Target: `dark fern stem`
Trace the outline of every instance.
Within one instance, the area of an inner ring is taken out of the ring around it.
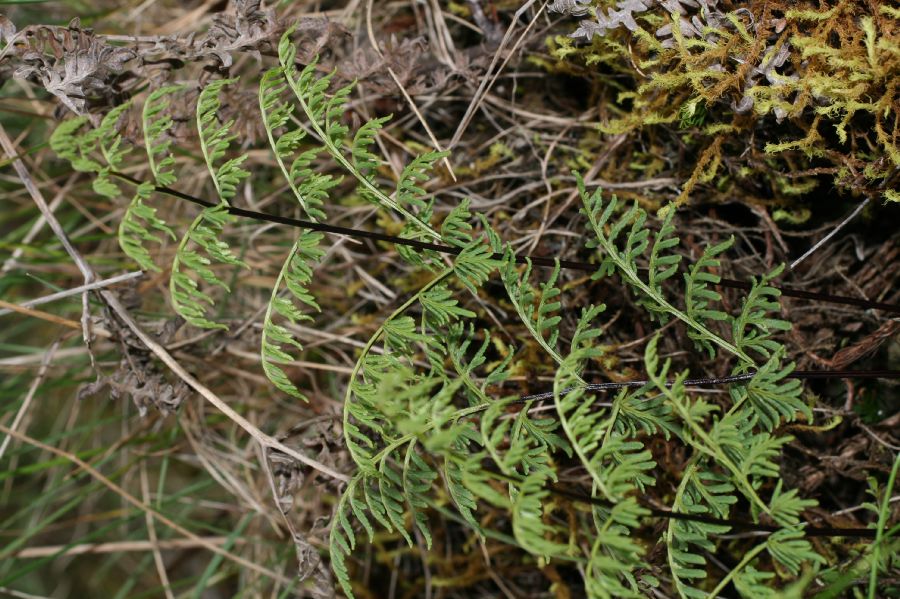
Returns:
[[[412,239],[406,239],[390,235],[275,215],[229,206],[228,211],[231,215],[332,234],[343,235],[359,239],[370,239],[423,250],[428,250],[450,255],[457,255],[461,252],[460,248]],[[875,309],[893,313],[900,313],[900,305],[857,298],[802,290],[784,286],[773,285],[783,296],[822,302],[855,306],[866,309]],[[593,272],[598,269],[598,264],[569,260],[556,260],[552,258],[536,256],[518,256],[514,259],[520,264],[530,263],[536,266],[553,268],[558,264],[561,269],[566,269]],[[156,192],[187,201],[206,207],[215,206],[213,202],[164,186],[154,186]],[[747,290],[751,289],[751,283],[721,277],[719,285],[729,288]],[[136,185],[141,185],[141,181],[123,173],[113,172],[112,175]],[[498,253],[494,258],[499,260],[504,257]]]

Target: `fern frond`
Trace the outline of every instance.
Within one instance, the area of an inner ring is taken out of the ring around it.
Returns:
[[[129,205],[118,227],[118,238],[119,244],[124,253],[135,261],[142,270],[158,271],[162,270],[155,264],[145,243],[162,244],[162,238],[150,230],[167,235],[174,241],[178,238],[169,226],[156,215],[156,209],[144,203],[152,194],[155,187],[151,184],[145,182],[138,186],[136,193]]]
[[[228,290],[228,286],[219,278],[211,267],[215,264],[238,266],[247,266],[231,250],[227,243],[221,239],[225,226],[236,219],[228,211],[228,200],[235,195],[237,184],[250,173],[238,167],[247,158],[246,154],[222,162],[235,135],[229,133],[234,120],[219,124],[217,115],[220,104],[219,96],[223,87],[233,83],[238,79],[222,79],[212,81],[199,94],[196,116],[202,152],[219,197],[220,203],[213,207],[205,208],[194,220],[180,242],[173,262],[170,283],[170,293],[175,310],[190,323],[201,328],[215,328],[228,329],[225,325],[210,320],[205,314],[214,304],[213,297],[200,290],[199,281]]]
[[[440,236],[426,221],[408,210],[402,202],[416,204],[415,200],[408,197],[397,199],[391,198],[370,179],[369,172],[361,172],[350,158],[345,155],[342,145],[348,132],[347,127],[340,122],[346,108],[346,100],[352,90],[354,83],[339,89],[330,98],[327,94],[335,72],[318,77],[317,72],[318,60],[313,60],[299,73],[295,66],[296,48],[290,38],[295,28],[291,28],[284,33],[278,45],[279,62],[286,81],[296,98],[312,129],[322,142],[325,149],[339,165],[358,181],[365,197],[395,211],[432,240],[439,240]],[[417,166],[406,179],[416,187],[421,171]],[[360,140],[361,145],[367,147],[366,140],[374,133],[369,127]],[[418,166],[425,166],[420,160]]]
[[[287,89],[287,84],[281,67],[275,67],[265,72],[260,82],[258,93],[263,123],[269,142],[277,163],[294,195],[309,218],[314,221],[325,219],[322,207],[330,189],[340,182],[330,175],[315,173],[310,167],[311,163],[324,148],[318,147],[298,152],[307,138],[306,131],[300,127],[289,128],[294,106],[282,98]]]
[[[593,401],[586,395],[583,382],[577,373],[581,369],[580,362],[583,357],[576,352],[568,356],[558,368],[554,381],[554,402],[561,426],[575,453],[591,477],[593,483],[602,495],[613,502],[620,499],[610,486],[605,466],[607,429],[612,425],[612,420],[606,410],[596,408]]]
[[[159,267],[155,264],[145,243],[161,244],[162,238],[150,230],[167,235],[175,241],[176,235],[167,224],[156,215],[156,209],[146,204],[154,190],[152,184],[144,183],[139,185],[119,225],[118,234],[119,244],[125,254],[134,260],[144,270],[160,271]],[[169,104],[168,96],[180,90],[181,86],[167,86],[156,90],[149,95],[142,108],[142,126],[146,153],[152,176],[157,186],[170,186],[177,180],[173,170],[175,162],[169,151],[171,142],[166,135],[173,122],[166,110]]]
[[[783,320],[768,316],[769,312],[781,309],[777,299],[780,295],[780,291],[776,288],[769,285],[769,282],[780,274],[784,268],[783,264],[771,272],[755,280],[750,291],[744,299],[740,315],[734,319],[732,327],[734,343],[742,352],[753,351],[767,358],[782,345],[772,338],[773,332],[790,330],[791,324]]]
[[[198,279],[212,286],[218,286],[229,292],[228,286],[216,274],[211,267],[214,264],[238,266],[247,266],[230,249],[227,243],[220,239],[226,225],[231,223],[236,219],[227,212],[228,204],[222,203],[213,207],[205,208],[194,220],[180,242],[173,261],[170,282],[170,294],[174,309],[192,325],[202,328],[228,329],[226,325],[212,321],[206,315],[208,311],[215,303],[212,297],[200,289]],[[191,249],[191,244],[198,249]]]
[[[170,153],[171,141],[165,135],[173,125],[173,121],[171,117],[166,111],[169,105],[168,97],[181,90],[183,86],[164,86],[151,93],[145,102],[142,113],[142,122],[145,146],[152,175],[158,186],[170,186],[177,180],[174,171],[175,159]]]
[[[556,299],[561,292],[555,286],[559,271],[559,262],[557,261],[553,272],[548,280],[542,286],[536,312],[534,303],[538,296],[537,292],[528,281],[532,271],[532,262],[526,259],[526,267],[520,276],[512,247],[507,247],[501,271],[501,278],[510,300],[524,325],[534,339],[557,364],[561,365],[563,360],[556,347],[560,317],[553,314],[560,309],[560,304]]]
[[[545,522],[544,508],[551,504],[547,499],[550,494],[546,488],[547,476],[537,470],[525,477],[520,484],[513,503],[512,518],[512,527],[515,538],[524,549],[533,554],[548,559],[552,557],[563,559],[570,559],[569,546],[556,540],[565,534],[559,528]]]
[[[261,342],[261,353],[263,369],[266,375],[278,389],[296,398],[306,400],[306,398],[290,380],[280,365],[291,364],[294,360],[289,347],[302,351],[302,346],[285,326],[275,323],[276,315],[292,324],[312,318],[300,310],[303,305],[319,312],[319,306],[309,291],[308,286],[312,279],[314,265],[325,253],[318,247],[322,239],[322,234],[307,230],[303,232],[293,246],[281,269],[274,285],[264,318]],[[289,292],[289,297],[279,296],[282,282]]]
[[[609,202],[603,202],[601,190],[588,194],[583,180],[576,172],[576,182],[585,206],[584,210],[596,238],[588,243],[589,247],[597,247],[603,250],[603,260],[593,278],[608,276],[616,272],[635,293],[641,305],[659,319],[674,317],[683,322],[692,332],[692,338],[718,346],[741,360],[745,364],[751,366],[755,363],[739,344],[730,342],[712,331],[702,322],[676,307],[667,300],[658,284],[673,274],[678,261],[658,255],[660,251],[674,247],[669,222],[656,236],[652,253],[655,257],[650,274],[646,281],[640,274],[637,259],[649,245],[649,231],[644,226],[646,214],[636,203],[622,215],[613,220],[618,203],[614,195]],[[624,242],[620,242],[618,238],[627,229]],[[671,207],[667,219],[671,218]]]
[[[713,322],[728,320],[728,315],[710,306],[721,301],[722,297],[716,290],[707,286],[719,284],[721,278],[715,271],[719,269],[720,263],[718,256],[733,245],[734,236],[716,245],[707,245],[701,256],[691,267],[688,273],[684,273],[686,313],[689,317],[699,322],[706,322],[708,327]],[[698,348],[707,352],[712,359],[715,355],[715,350],[710,340],[699,334],[694,329],[688,329],[688,336],[694,341]]]
[[[231,143],[237,136],[231,133],[231,127],[235,124],[233,119],[223,123],[218,122],[218,111],[221,105],[220,95],[224,87],[235,83],[238,78],[214,80],[202,89],[199,95],[196,111],[196,117],[202,153],[221,202],[227,203],[235,194],[238,186],[242,180],[248,177],[250,173],[239,166],[248,158],[246,154],[221,162],[228,150]]]

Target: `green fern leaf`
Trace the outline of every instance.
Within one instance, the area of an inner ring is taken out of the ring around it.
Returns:
[[[349,159],[342,148],[349,130],[341,121],[346,111],[346,101],[355,84],[351,84],[337,90],[329,97],[328,91],[335,72],[317,77],[318,60],[314,59],[299,73],[295,67],[296,49],[290,37],[295,28],[286,30],[279,43],[279,62],[286,81],[296,98],[312,129],[321,141],[325,149],[339,165],[358,181],[365,197],[395,211],[432,240],[439,240],[440,236],[426,221],[408,210],[402,203],[416,203],[414,199],[406,196],[399,199],[392,198],[378,187],[370,177],[371,171],[361,172],[353,162],[353,150],[352,145]],[[406,181],[404,189],[410,190],[423,180],[419,177],[425,173],[420,169],[428,166],[427,159],[418,161],[405,178],[401,176],[401,181]],[[374,135],[373,126],[368,126],[359,139],[358,151],[364,151],[363,162],[369,154],[367,140]]]
[[[156,209],[144,203],[153,194],[154,186],[149,183],[142,183],[138,188],[119,225],[118,232],[118,238],[119,244],[124,253],[135,261],[143,270],[160,271],[159,267],[155,264],[144,243],[160,244],[163,240],[159,235],[152,233],[150,229],[169,236],[173,241],[177,239],[175,234],[167,224],[156,215]]]
[[[125,254],[132,258],[144,270],[160,271],[159,267],[155,264],[145,244],[149,243],[162,244],[162,238],[150,230],[167,235],[175,240],[176,236],[169,226],[157,216],[155,208],[146,204],[154,190],[153,185],[145,183],[139,186],[120,223],[118,231],[119,244]],[[173,122],[165,111],[169,104],[168,96],[180,90],[181,86],[167,86],[152,92],[145,102],[142,112],[142,125],[145,148],[152,175],[158,186],[169,186],[175,182],[174,166],[175,162],[169,151],[171,142],[165,137]]]
[[[218,111],[221,105],[220,95],[224,87],[235,83],[238,78],[214,80],[201,90],[198,100],[196,115],[202,153],[212,178],[221,202],[226,202],[234,196],[241,181],[251,174],[239,166],[248,158],[247,154],[221,162],[227,152],[232,141],[238,136],[230,132],[234,123],[233,119],[223,123],[218,122]]]
[[[151,171],[157,186],[170,186],[177,180],[174,172],[175,160],[170,151],[172,141],[165,136],[174,123],[171,117],[166,111],[169,105],[169,96],[181,91],[182,86],[165,86],[156,90],[149,95],[144,105],[142,113],[142,121],[145,146]]]
[[[520,484],[513,503],[512,518],[512,527],[515,538],[523,548],[531,553],[548,559],[552,557],[569,558],[569,547],[555,539],[563,535],[559,528],[549,524],[545,520],[544,510],[549,504],[548,497],[550,493],[546,488],[547,476],[537,470],[529,474]]]
[[[225,226],[235,220],[227,211],[227,204],[223,203],[216,206],[204,209],[194,220],[180,242],[172,267],[170,282],[170,293],[174,309],[191,324],[201,328],[227,329],[226,325],[212,321],[205,315],[214,304],[213,298],[200,290],[198,279],[210,285],[217,286],[229,291],[228,286],[212,271],[211,264],[247,266],[232,253],[226,242],[220,240]],[[191,249],[192,244],[197,250]]]
[[[461,248],[465,248],[471,244],[473,240],[471,224],[468,222],[471,217],[471,213],[469,210],[470,202],[469,198],[465,198],[447,214],[441,226],[441,237],[445,242],[454,247]]]
[[[323,235],[310,231],[304,231],[295,243],[283,265],[274,285],[264,318],[261,342],[262,365],[266,375],[279,390],[299,399],[308,400],[291,381],[280,365],[293,363],[294,358],[289,351],[289,346],[302,351],[302,346],[295,338],[288,328],[276,322],[276,316],[294,325],[303,320],[309,320],[312,318],[301,311],[302,304],[319,312],[318,304],[307,288],[312,280],[314,264],[325,254],[319,247]],[[289,298],[279,296],[283,282],[290,294]]]
[[[700,322],[706,322],[708,327],[713,322],[729,320],[728,314],[710,307],[722,300],[721,294],[708,286],[718,284],[722,278],[713,271],[719,270],[720,264],[718,256],[733,245],[734,236],[716,245],[707,245],[701,256],[691,267],[689,273],[683,274],[686,286],[685,293],[686,313],[690,319]],[[715,350],[710,340],[693,329],[688,329],[688,335],[702,351],[706,351],[712,359],[715,355]]]
[[[299,127],[291,129],[289,125],[293,112],[293,106],[282,98],[288,86],[281,67],[275,67],[265,72],[259,85],[259,102],[265,130],[277,163],[294,195],[307,215],[314,221],[325,219],[322,207],[330,189],[340,182],[329,175],[312,172],[310,164],[324,148],[318,147],[299,152],[307,137],[306,131]]]
[[[781,292],[776,288],[769,285],[770,281],[775,278],[782,272],[785,265],[781,265],[771,272],[754,281],[752,288],[744,299],[740,315],[734,319],[732,327],[734,343],[742,352],[753,351],[767,358],[782,345],[772,338],[773,332],[790,330],[791,325],[786,321],[768,316],[769,312],[781,309],[777,300]]]
[[[212,297],[200,289],[199,281],[230,291],[228,287],[210,267],[214,264],[238,266],[246,266],[231,250],[227,243],[221,239],[225,226],[233,222],[235,218],[228,213],[228,200],[235,194],[238,183],[250,174],[238,166],[246,159],[245,155],[222,162],[235,135],[229,133],[234,121],[219,124],[217,113],[220,106],[220,94],[223,87],[233,83],[236,79],[214,80],[200,92],[196,113],[202,152],[220,199],[220,203],[213,207],[205,208],[194,220],[180,242],[172,266],[172,275],[170,281],[170,293],[175,310],[190,323],[201,328],[228,329],[225,325],[210,320],[205,314],[214,304]]]

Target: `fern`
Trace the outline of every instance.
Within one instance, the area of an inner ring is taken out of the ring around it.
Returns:
[[[222,161],[235,137],[230,131],[233,121],[218,123],[219,96],[224,86],[234,83],[236,79],[214,80],[200,92],[196,114],[202,152],[220,200],[216,206],[204,209],[194,220],[182,238],[173,261],[170,282],[170,293],[174,309],[190,323],[200,328],[227,329],[227,326],[209,319],[206,314],[214,304],[213,297],[200,290],[199,281],[230,291],[228,287],[210,267],[214,264],[237,266],[246,266],[231,250],[227,243],[221,239],[225,226],[235,221],[228,211],[228,200],[233,197],[240,181],[249,176],[249,172],[239,167],[247,158],[246,154]]]
[[[83,132],[79,132],[88,121],[87,117],[79,117],[62,122],[53,133],[50,143],[56,153],[70,162],[75,170],[93,173],[92,188],[100,195],[114,199],[121,195],[121,189],[112,179],[113,174],[121,170],[124,161],[130,151],[130,146],[118,131],[118,123],[124,113],[132,107],[128,100],[106,114],[97,128]],[[163,234],[175,240],[175,234],[167,224],[157,216],[156,209],[146,203],[154,192],[154,186],[147,181],[138,185],[118,228],[118,239],[121,249],[144,270],[160,271],[144,244],[150,243],[161,244]],[[162,98],[180,88],[171,85],[151,93],[143,107],[142,126],[149,165],[157,185],[168,185],[176,180],[171,170],[174,160],[168,155],[158,162],[156,157],[167,152],[170,143],[161,139],[172,122],[168,117],[153,120],[168,105]]]
[[[644,226],[647,214],[635,204],[617,219],[612,218],[619,203],[615,196],[605,203],[599,190],[588,195],[581,177],[576,175],[577,184],[585,206],[584,211],[596,239],[589,242],[589,247],[596,247],[603,250],[603,261],[594,277],[597,278],[617,273],[638,296],[640,304],[661,320],[674,316],[691,330],[692,337],[702,345],[706,343],[718,346],[741,360],[745,364],[753,366],[754,362],[742,348],[712,331],[706,323],[694,318],[668,301],[659,284],[674,273],[672,266],[676,263],[659,256],[660,251],[674,247],[670,239],[671,230],[665,225],[656,236],[651,256],[655,268],[646,279],[640,275],[637,259],[649,245],[649,232]],[[626,229],[630,229],[622,243],[617,239]],[[666,219],[671,219],[674,208],[670,207]]]
[[[522,547],[531,553],[545,558],[572,559],[570,546],[560,542],[556,539],[564,534],[560,528],[547,523],[545,519],[545,509],[551,504],[548,500],[549,492],[546,488],[547,476],[540,472],[531,472],[520,484],[513,503],[512,516],[512,528],[516,539]]]
[[[323,150],[320,146],[300,151],[307,139],[306,131],[301,128],[291,129],[287,127],[291,122],[294,110],[293,105],[282,99],[287,87],[282,67],[275,67],[265,72],[260,82],[259,91],[259,101],[264,127],[277,164],[288,183],[294,195],[309,218],[314,221],[326,219],[322,207],[330,189],[339,184],[340,180],[331,176],[314,172],[311,167],[311,163]]]
[[[49,139],[50,146],[57,155],[70,163],[73,169],[79,172],[87,172],[96,173],[104,167],[89,155],[96,146],[96,137],[89,132],[79,134],[79,132],[89,121],[88,116],[80,116],[62,121],[54,130]]]
[[[772,333],[776,331],[785,331],[790,329],[790,324],[781,319],[769,317],[768,312],[780,309],[776,300],[781,291],[767,284],[783,270],[783,265],[756,281],[744,301],[740,315],[735,319],[732,326],[734,343],[741,352],[753,351],[767,358],[780,347],[779,343],[772,338]]]
[[[130,147],[118,133],[117,124],[123,114],[132,107],[130,101],[121,104],[106,114],[97,128],[88,135],[95,138],[96,146],[104,158],[106,165],[97,171],[92,183],[94,191],[100,195],[111,198],[116,198],[121,194],[121,190],[110,178],[110,171],[119,170],[125,157],[130,151]]]
[[[714,289],[710,289],[708,285],[717,285],[722,278],[714,272],[721,266],[718,256],[733,245],[734,237],[715,245],[708,245],[701,256],[690,268],[690,273],[684,273],[686,314],[693,321],[709,323],[728,320],[728,315],[722,311],[712,307],[722,300],[721,295]],[[709,339],[690,327],[687,334],[697,344],[698,348],[707,352],[711,358],[715,356],[715,349]]]
[[[150,230],[165,234],[175,241],[176,235],[167,224],[157,216],[155,208],[146,204],[153,190],[150,184],[141,184],[138,188],[123,217],[118,230],[119,243],[124,252],[139,264],[142,269],[157,271],[161,270],[154,262],[144,243],[161,244],[162,238]],[[144,104],[142,112],[142,126],[145,148],[152,176],[157,186],[170,186],[177,180],[174,171],[175,160],[169,152],[171,144],[166,135],[173,122],[166,112],[169,103],[167,97],[181,90],[181,86],[166,86],[156,90],[150,94]]]
[[[279,63],[286,82],[294,94],[312,129],[319,138],[325,150],[341,167],[358,180],[365,197],[384,207],[392,209],[434,240],[439,240],[440,236],[429,224],[403,206],[416,203],[419,198],[416,194],[415,182],[421,169],[425,167],[429,160],[433,163],[429,153],[424,160],[419,160],[416,167],[406,171],[404,193],[394,198],[390,197],[376,185],[367,172],[361,172],[345,154],[342,146],[349,129],[340,122],[346,109],[346,100],[353,88],[353,84],[337,89],[331,97],[326,96],[335,72],[317,77],[318,60],[313,60],[299,73],[295,67],[296,48],[289,38],[295,29],[291,28],[284,33],[278,47]],[[371,156],[367,150],[361,153],[361,148],[365,148],[374,134],[374,127],[369,126],[355,146],[357,155],[363,158],[364,166],[372,166],[364,159]]]
[[[156,215],[156,209],[144,202],[153,195],[154,185],[147,183],[142,183],[137,189],[119,225],[118,232],[118,238],[119,244],[124,253],[135,261],[141,269],[159,272],[161,270],[155,263],[146,247],[145,243],[161,244],[163,240],[158,234],[154,234],[151,229],[170,237],[173,241],[177,239],[175,234],[167,224]]]
[[[321,310],[307,287],[312,280],[313,270],[311,265],[318,261],[324,253],[319,247],[323,235],[310,231],[305,231],[294,244],[275,281],[263,321],[263,328],[261,342],[261,352],[263,369],[266,375],[278,389],[296,398],[306,400],[306,398],[290,380],[281,365],[291,364],[295,359],[289,352],[290,346],[299,351],[303,348],[286,326],[276,323],[275,318],[277,316],[293,325],[303,320],[311,320],[309,316],[300,310],[304,305],[317,311]],[[289,297],[280,296],[282,283],[289,293]]]
[[[604,444],[612,420],[604,410],[596,409],[586,396],[581,379],[576,374],[582,356],[575,352],[565,359],[557,371],[554,381],[554,401],[561,426],[580,461],[591,477],[593,483],[599,492],[607,498],[614,501],[619,498],[607,479],[608,473],[604,464],[607,449]]]
[[[554,286],[560,270],[558,260],[551,276],[542,286],[536,311],[534,304],[538,294],[528,281],[533,266],[528,259],[524,272],[519,275],[515,258],[511,248],[507,247],[504,257],[504,263],[501,276],[508,295],[517,313],[531,335],[537,342],[557,364],[562,365],[563,359],[557,350],[558,327],[561,317],[555,314],[560,308],[560,304],[556,299],[561,292]]]
[[[449,266],[430,250],[402,249],[404,259],[436,275],[380,323],[357,357],[343,400],[343,439],[355,471],[335,507],[329,541],[333,573],[344,592],[352,597],[350,558],[362,529],[371,543],[377,530],[389,530],[412,547],[416,534],[432,545],[428,506],[451,506],[464,524],[484,537],[497,525],[478,512],[482,501],[509,512],[515,542],[541,560],[563,560],[581,569],[588,597],[638,597],[653,580],[634,532],[649,513],[636,499],[655,479],[651,436],[678,441],[691,453],[670,506],[678,514],[727,518],[743,496],[755,518],[764,513],[782,528],[751,549],[713,591],[714,595],[732,581],[739,590],[765,588],[773,575],[756,569],[765,551],[789,575],[822,560],[802,536],[801,513],[816,503],[782,487],[778,459],[791,437],[774,434],[784,422],[812,415],[776,335],[790,326],[776,316],[778,293],[771,284],[779,269],[755,280],[736,316],[721,310],[719,259],[734,239],[706,247],[698,260],[683,267],[674,225],[675,206],[665,208],[656,231],[638,204],[623,208],[578,184],[600,261],[595,277],[618,275],[655,322],[679,321],[701,353],[733,359],[733,372],[753,375],[730,389],[729,407],[688,392],[686,370],[670,378],[672,363],[657,356],[658,336],[649,341],[643,358],[649,382],[608,398],[588,386],[591,360],[604,361],[610,348],[602,345],[604,304],[583,307],[572,329],[565,328],[559,260],[542,284],[532,284],[532,263],[520,267],[510,245],[504,245],[481,214],[482,234],[474,233],[468,199],[444,214],[439,233],[431,226],[436,205],[426,186],[444,152],[425,152],[405,165],[390,192],[378,185],[383,162],[373,149],[388,117],[370,119],[351,134],[345,118],[353,84],[333,90],[334,72],[321,74],[315,60],[298,72],[289,30],[278,45],[279,65],[264,73],[257,92],[263,123],[276,162],[301,209],[313,221],[325,220],[328,195],[343,180],[318,165],[322,158],[333,160],[356,185],[359,196],[401,218],[404,238],[447,243],[458,252]],[[226,328],[213,320],[213,287],[227,289],[220,268],[244,265],[223,238],[230,223],[229,202],[246,176],[246,152],[232,157],[232,122],[219,122],[220,95],[235,79],[213,81],[199,93],[196,116],[203,156],[219,198],[219,204],[201,211],[180,240],[172,266],[171,295],[177,312],[197,327]],[[263,319],[261,349],[263,371],[278,390],[292,397],[306,399],[288,373],[302,348],[293,330],[320,307],[310,290],[315,267],[323,255],[321,234],[304,231],[291,247],[272,288]],[[475,326],[476,313],[456,296],[462,288],[475,296],[498,267],[510,302],[533,341],[556,364],[553,391],[536,397],[554,402],[544,410],[534,397],[502,396],[498,386],[520,367],[516,349]],[[85,132],[87,119],[68,120],[58,127],[50,144],[79,170],[93,173],[96,192],[117,197],[120,191],[110,176],[125,163],[128,146],[117,130],[125,105],[111,111],[96,129]],[[707,596],[707,554],[717,551],[715,537],[730,531],[727,525],[671,519],[664,534],[675,591],[684,597]],[[147,202],[155,185],[140,184],[119,228],[120,245],[142,268],[157,269],[146,246],[174,233]],[[151,93],[144,105],[142,121],[149,168],[158,187],[175,183],[167,100],[180,88],[170,86]],[[590,478],[591,503],[552,499],[550,487],[574,458]],[[683,308],[671,289],[684,282]],[[568,527],[557,518],[565,510]],[[679,40],[686,47],[700,40]]]

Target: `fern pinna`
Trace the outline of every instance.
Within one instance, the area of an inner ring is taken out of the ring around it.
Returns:
[[[649,448],[654,436],[677,440],[691,454],[672,498],[672,512],[726,518],[742,503],[781,526],[716,583],[708,580],[707,558],[728,526],[690,520],[670,519],[665,532],[669,581],[681,597],[699,597],[732,581],[739,591],[756,592],[778,574],[796,575],[802,565],[821,561],[803,536],[799,514],[814,503],[775,483],[778,457],[790,437],[776,433],[782,423],[811,415],[775,335],[789,326],[775,316],[778,292],[769,284],[776,271],[757,280],[735,316],[722,310],[715,271],[732,240],[707,247],[697,261],[682,270],[683,293],[672,294],[681,264],[672,206],[653,233],[646,213],[636,205],[627,208],[578,182],[591,246],[599,252],[595,278],[616,276],[656,322],[679,321],[699,352],[732,360],[734,373],[751,377],[730,387],[730,406],[692,395],[669,361],[658,358],[658,336],[645,347],[646,384],[609,398],[587,388],[589,366],[611,351],[603,344],[605,305],[584,307],[570,335],[565,335],[559,264],[536,286],[530,262],[523,267],[481,214],[475,227],[468,200],[453,208],[438,226],[425,186],[443,152],[423,152],[402,169],[392,191],[381,186],[382,161],[372,149],[387,117],[365,122],[353,135],[343,121],[353,84],[331,90],[335,72],[321,72],[316,60],[298,70],[290,29],[278,45],[278,64],[264,73],[257,89],[261,118],[274,159],[300,209],[312,221],[326,220],[329,194],[348,178],[363,197],[399,220],[405,238],[446,243],[459,253],[447,264],[430,251],[406,247],[401,256],[430,274],[429,281],[384,320],[360,352],[346,388],[342,414],[344,442],[356,470],[337,502],[329,536],[330,564],[345,594],[353,596],[351,557],[362,532],[371,540],[379,528],[394,532],[412,546],[418,537],[430,547],[432,508],[451,504],[467,526],[484,536],[494,524],[478,517],[484,502],[507,512],[514,543],[534,556],[573,565],[584,575],[584,589],[589,597],[638,597],[662,582],[645,558],[649,546],[638,532],[650,512],[637,501],[646,487],[655,484],[657,465]],[[170,297],[176,311],[195,327],[225,328],[213,315],[215,288],[227,289],[222,271],[244,266],[226,239],[234,218],[227,210],[239,186],[248,177],[246,148],[235,149],[232,121],[220,121],[221,97],[237,79],[218,79],[205,86],[197,97],[196,124],[204,160],[219,202],[201,211],[182,234],[171,261]],[[295,326],[319,309],[309,285],[324,253],[322,235],[306,230],[295,239],[284,258],[262,316],[262,371],[280,392],[305,399],[288,371],[302,349]],[[127,207],[118,235],[123,251],[145,269],[159,269],[149,246],[159,247],[175,233],[150,204],[155,187],[176,184],[175,160],[171,153],[169,99],[185,89],[168,85],[148,94],[140,118],[152,182],[141,183]],[[520,343],[543,351],[553,372],[552,411],[535,409],[538,401],[503,395],[503,384],[522,356],[498,335],[475,328],[477,313],[464,305],[496,272],[530,339]],[[61,123],[52,138],[53,148],[79,171],[93,173],[96,191],[114,198],[121,193],[115,179],[128,154],[116,125],[130,104],[112,110],[95,130],[82,117]],[[576,464],[587,473],[593,502],[550,500],[560,469]],[[319,173],[313,166],[326,157],[344,174]],[[578,525],[561,527],[558,515]]]

